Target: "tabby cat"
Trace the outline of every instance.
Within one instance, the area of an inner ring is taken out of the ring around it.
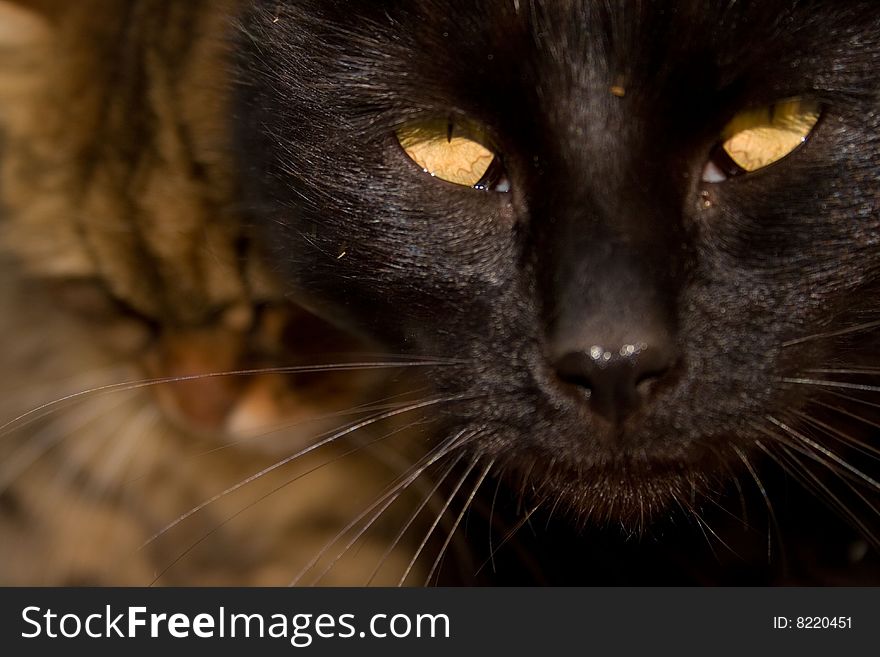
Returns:
[[[205,2],[90,0],[86,2],[0,3],[0,119],[2,123],[2,315],[2,431],[0,581],[7,584],[286,584],[386,487],[407,461],[402,445],[369,445],[396,428],[373,421],[324,449],[291,459],[327,432],[390,413],[413,395],[381,376],[385,368],[348,365],[374,346],[352,340],[286,300],[250,236],[238,198],[229,137],[228,52],[233,3]],[[400,526],[394,523],[367,536],[351,566],[343,559],[320,580],[331,585],[368,579]],[[374,581],[395,584],[413,554],[390,554]],[[325,373],[312,366],[332,360],[339,369]],[[203,377],[243,370],[261,374]],[[155,382],[185,377],[174,385]]]
[[[0,582],[33,584],[586,583],[880,583],[880,475],[877,430],[880,420],[880,8],[866,0],[821,1],[571,0],[132,0],[0,1],[0,222],[4,394],[0,450]]]

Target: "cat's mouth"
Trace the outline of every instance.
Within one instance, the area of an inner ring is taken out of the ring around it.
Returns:
[[[738,462],[738,451],[748,437],[731,434],[719,434],[697,438],[674,435],[661,438],[653,433],[658,428],[646,426],[643,418],[633,418],[631,422],[617,425],[585,423],[583,413],[561,413],[535,412],[517,422],[499,421],[490,428],[475,417],[466,425],[473,430],[486,432],[474,455],[474,460],[491,461],[513,489],[522,491],[523,508],[565,508],[581,521],[612,522],[635,528],[673,511],[694,508],[724,489],[732,467]]]

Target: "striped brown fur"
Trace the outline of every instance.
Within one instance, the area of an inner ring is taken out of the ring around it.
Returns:
[[[301,359],[321,362],[321,351],[351,351],[353,344],[279,296],[245,223],[229,161],[228,37],[235,0],[29,0],[0,2],[0,314],[2,389],[0,424],[63,396],[121,382],[288,364]],[[369,373],[348,375],[219,377],[116,394],[87,395],[40,418],[3,429],[0,447],[0,584],[149,584],[191,545],[197,547],[157,581],[161,584],[284,584],[380,491],[394,467],[353,456],[294,483],[234,519],[236,513],[291,477],[333,457],[325,452],[276,471],[198,513],[165,536],[142,547],[155,532],[220,491],[273,464],[340,421],[307,422],[281,437],[260,438],[258,428],[306,421],[369,399],[378,379]],[[351,584],[366,578],[387,547],[388,537],[380,535],[322,581]],[[389,570],[402,570],[410,554],[391,556]]]

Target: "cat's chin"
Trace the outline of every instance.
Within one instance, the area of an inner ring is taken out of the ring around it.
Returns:
[[[697,448],[691,451],[688,459],[659,457],[653,458],[644,452],[618,454],[612,457],[570,462],[560,458],[550,459],[529,454],[511,457],[503,468],[514,485],[526,475],[533,482],[525,505],[563,509],[581,525],[611,524],[623,527],[635,533],[644,532],[654,522],[684,513],[699,513],[700,508],[725,488],[729,466],[721,456],[721,450],[706,450]],[[536,463],[553,464],[539,474]]]
[[[634,533],[645,533],[653,523],[687,512],[698,512],[710,489],[705,478],[688,474],[668,472],[649,476],[629,477],[616,477],[610,473],[602,475],[592,484],[577,490],[560,490],[560,503],[567,506],[571,515],[583,526],[598,525],[617,525]]]

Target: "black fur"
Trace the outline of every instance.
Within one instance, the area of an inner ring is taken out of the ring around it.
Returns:
[[[876,456],[876,392],[797,382],[814,378],[870,386],[880,382],[877,372],[821,374],[817,370],[880,365],[877,327],[852,330],[880,319],[880,10],[873,0],[638,1],[546,0],[269,0],[252,2],[241,21],[239,141],[246,181],[292,297],[351,330],[379,339],[397,351],[460,358],[464,365],[439,372],[438,389],[475,397],[448,406],[449,431],[464,427],[479,432],[471,455],[496,461],[495,473],[523,486],[526,498],[567,509],[570,520],[595,527],[607,522],[641,530],[678,508],[708,509],[738,482],[760,488],[774,476],[751,466],[784,467],[855,524],[868,542],[878,535]],[[737,111],[794,97],[820,101],[825,112],[806,146],[764,170],[713,185],[700,180],[725,124]],[[625,416],[608,419],[553,368],[560,351],[613,334],[613,339],[662,343],[666,361],[647,401]],[[509,195],[458,187],[423,174],[404,154],[394,138],[395,128],[422,117],[466,119],[485,127],[513,185]],[[848,435],[842,440],[816,422]]]

